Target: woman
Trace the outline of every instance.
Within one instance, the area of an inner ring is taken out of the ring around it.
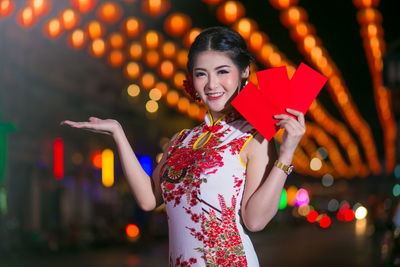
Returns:
[[[276,155],[274,143],[266,140],[241,116],[232,107],[230,103],[244,85],[249,75],[249,68],[252,58],[242,37],[234,31],[224,27],[213,27],[205,30],[196,38],[189,51],[187,67],[189,75],[184,87],[194,99],[203,101],[208,110],[203,123],[191,129],[184,129],[172,137],[150,179],[141,167],[119,123],[112,119],[102,120],[91,116],[88,122],[63,121],[62,123],[75,127],[112,135],[117,145],[123,169],[137,203],[143,210],[150,211],[165,202],[169,224],[169,266],[259,266],[257,256],[243,225],[250,231],[261,231],[277,212],[282,190],[288,174],[287,169],[290,164],[297,145],[305,131],[304,115],[300,112],[290,109],[286,110],[298,119],[282,114],[275,115],[278,127],[285,129],[278,159]]]

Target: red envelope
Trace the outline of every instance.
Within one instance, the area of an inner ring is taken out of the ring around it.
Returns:
[[[328,79],[324,76],[305,64],[301,63],[290,81],[289,101],[286,107],[300,111],[305,114],[312,103]]]
[[[288,113],[284,110],[288,107],[289,101],[289,92],[290,94],[289,80],[286,66],[281,66],[260,71],[256,73],[259,87],[261,92],[269,102],[274,103],[277,108],[279,113]]]
[[[278,114],[278,108],[269,102],[253,83],[249,82],[241,91],[238,96],[233,99],[231,103],[234,108],[254,127],[265,137],[268,141],[272,139],[279,127],[275,126],[275,123],[279,120],[273,119],[273,115]]]

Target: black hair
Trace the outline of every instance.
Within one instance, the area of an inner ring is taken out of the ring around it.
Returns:
[[[254,60],[248,49],[245,41],[241,35],[235,31],[229,28],[220,26],[214,26],[216,27],[211,27],[204,30],[198,35],[192,44],[189,50],[188,56],[187,69],[191,76],[193,73],[193,68],[194,60],[197,54],[201,52],[212,50],[226,52],[229,57],[238,68],[241,74]]]

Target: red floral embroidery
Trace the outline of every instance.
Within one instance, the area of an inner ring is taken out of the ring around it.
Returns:
[[[218,123],[212,126],[208,126],[204,123],[188,131],[186,129],[173,143],[169,150],[166,162],[161,169],[160,175],[167,174],[173,175],[182,173],[182,176],[176,175],[177,179],[170,179],[174,176],[166,176],[168,180],[161,179],[160,185],[165,203],[173,207],[184,209],[182,216],[188,216],[184,218],[193,223],[186,225],[186,232],[196,240],[201,242],[203,246],[196,248],[196,251],[201,252],[202,256],[186,258],[182,255],[170,258],[170,266],[189,266],[203,260],[207,266],[247,266],[247,262],[239,231],[236,225],[236,218],[237,214],[236,207],[237,203],[236,199],[243,188],[245,171],[242,177],[231,175],[233,186],[231,205],[227,207],[223,195],[218,195],[221,213],[211,208],[208,215],[199,208],[200,202],[205,202],[201,200],[200,185],[208,180],[202,175],[215,173],[224,166],[225,156],[239,154],[250,132],[239,138],[233,139],[227,144],[221,145],[224,140],[232,132],[231,128]],[[194,144],[207,130],[211,136],[203,146],[193,149]],[[227,122],[235,120],[238,116],[234,114],[227,116],[223,119]],[[183,145],[183,140],[191,133],[191,138]]]
[[[204,253],[206,260],[208,266],[247,266],[247,263],[243,245],[241,241],[239,232],[236,226],[236,218],[235,214],[236,200],[236,196],[232,196],[231,207],[226,206],[223,196],[219,194],[219,200],[222,214],[221,219],[223,221],[219,222],[214,210],[211,209],[208,220],[203,213],[202,220],[202,232],[205,237],[204,242],[204,248],[196,248],[197,251]],[[192,235],[196,236],[198,233],[192,230]]]

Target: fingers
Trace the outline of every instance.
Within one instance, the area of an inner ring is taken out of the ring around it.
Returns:
[[[286,111],[291,114],[295,115],[300,123],[300,124],[304,126],[305,124],[304,114],[302,112],[292,109],[287,108]]]
[[[89,129],[93,127],[91,127],[91,122],[78,122],[67,120],[65,120],[61,122],[60,125],[68,125],[72,127],[79,128],[85,128]]]
[[[274,115],[274,118],[282,120],[285,119],[291,120],[300,123],[300,124],[303,127],[305,127],[305,122],[304,115],[302,112],[295,110],[287,108],[286,111],[291,114],[295,115],[297,118],[297,120],[291,116],[290,116],[286,114],[282,114]]]

